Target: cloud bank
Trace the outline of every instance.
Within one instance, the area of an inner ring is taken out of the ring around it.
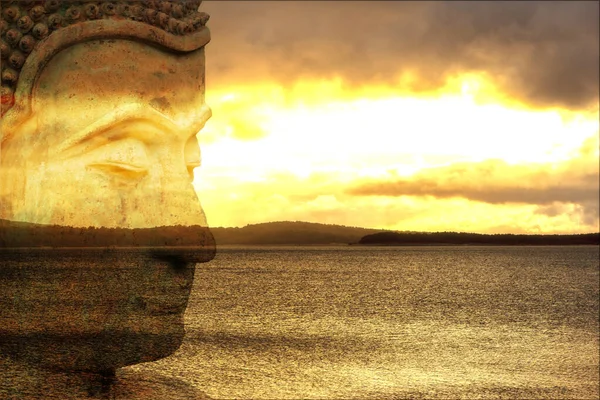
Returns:
[[[214,88],[265,81],[293,85],[303,80],[341,77],[348,86],[383,84],[395,87],[399,91],[421,92],[442,87],[448,77],[468,72],[485,74],[506,96],[535,108],[556,107],[579,109],[597,108],[599,80],[599,2],[387,2],[310,2],[223,2],[205,1],[201,7],[212,16],[209,25],[213,38],[207,50],[207,78],[209,87]],[[400,82],[399,77],[411,75],[413,80]]]

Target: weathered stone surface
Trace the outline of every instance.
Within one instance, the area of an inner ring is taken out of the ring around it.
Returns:
[[[207,229],[206,218],[191,183],[194,168],[200,165],[200,153],[196,135],[211,114],[204,101],[204,47],[210,39],[206,14],[197,11],[200,1],[74,1],[62,0],[28,1],[1,0],[1,21],[2,117],[0,124],[0,219],[34,224],[98,229],[92,233],[111,228],[128,238],[127,243],[111,244],[112,249],[97,249],[95,242],[84,241],[92,249],[26,250],[0,248],[0,398],[205,398],[184,383],[161,378],[118,374],[118,367],[155,360],[168,356],[180,346],[184,333],[183,316],[192,285],[195,263],[209,261],[214,255],[214,241]],[[194,240],[173,241],[168,247],[144,247],[136,237],[150,228],[183,232],[180,227],[190,227]],[[11,223],[0,224],[2,243],[11,243]],[[124,248],[134,242],[138,248]]]
[[[1,201],[1,218],[47,224],[62,224],[70,226],[145,227],[168,225],[206,224],[195,192],[190,183],[190,169],[200,164],[200,153],[195,135],[211,114],[204,102],[204,54],[202,49],[183,54],[171,53],[132,40],[112,39],[88,41],[68,47],[52,58],[38,75],[34,86],[29,119],[15,129],[3,130],[2,156],[3,190]]]

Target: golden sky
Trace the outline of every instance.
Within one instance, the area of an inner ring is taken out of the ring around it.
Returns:
[[[210,14],[211,43],[207,47],[207,101],[214,115],[199,136],[203,166],[196,170],[195,185],[211,226],[237,226],[268,221],[293,220],[400,230],[532,233],[585,233],[599,230],[599,185],[598,2],[305,2],[228,2],[205,1],[201,9]]]

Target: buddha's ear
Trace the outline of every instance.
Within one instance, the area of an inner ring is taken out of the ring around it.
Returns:
[[[16,207],[15,202],[23,197],[27,178],[25,169],[27,160],[31,158],[35,147],[31,145],[31,140],[36,140],[38,128],[38,121],[33,115],[16,126],[6,126],[2,124],[2,137],[0,137],[0,218],[5,219],[10,219],[14,217],[13,213]]]
[[[15,118],[6,118],[0,121],[0,164],[2,164],[2,158],[6,157],[8,153],[17,151],[22,156],[26,156],[25,149],[22,144],[35,140],[38,130],[38,120],[34,114],[29,113],[26,118],[18,118],[15,114]],[[10,116],[13,116],[18,110],[12,108],[9,112]]]

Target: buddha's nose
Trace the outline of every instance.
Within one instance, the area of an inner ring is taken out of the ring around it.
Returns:
[[[138,194],[139,201],[138,205],[144,207],[143,211],[138,208],[138,215],[142,214],[143,223],[145,227],[168,226],[207,226],[207,222],[197,194],[193,186],[188,172],[184,165],[175,169],[171,163],[167,165],[155,165],[146,178],[146,183]]]
[[[163,177],[163,187],[159,204],[161,223],[166,226],[175,225],[189,226],[194,225],[207,226],[206,218],[197,194],[190,180],[187,170],[182,171],[184,172],[167,174]]]

